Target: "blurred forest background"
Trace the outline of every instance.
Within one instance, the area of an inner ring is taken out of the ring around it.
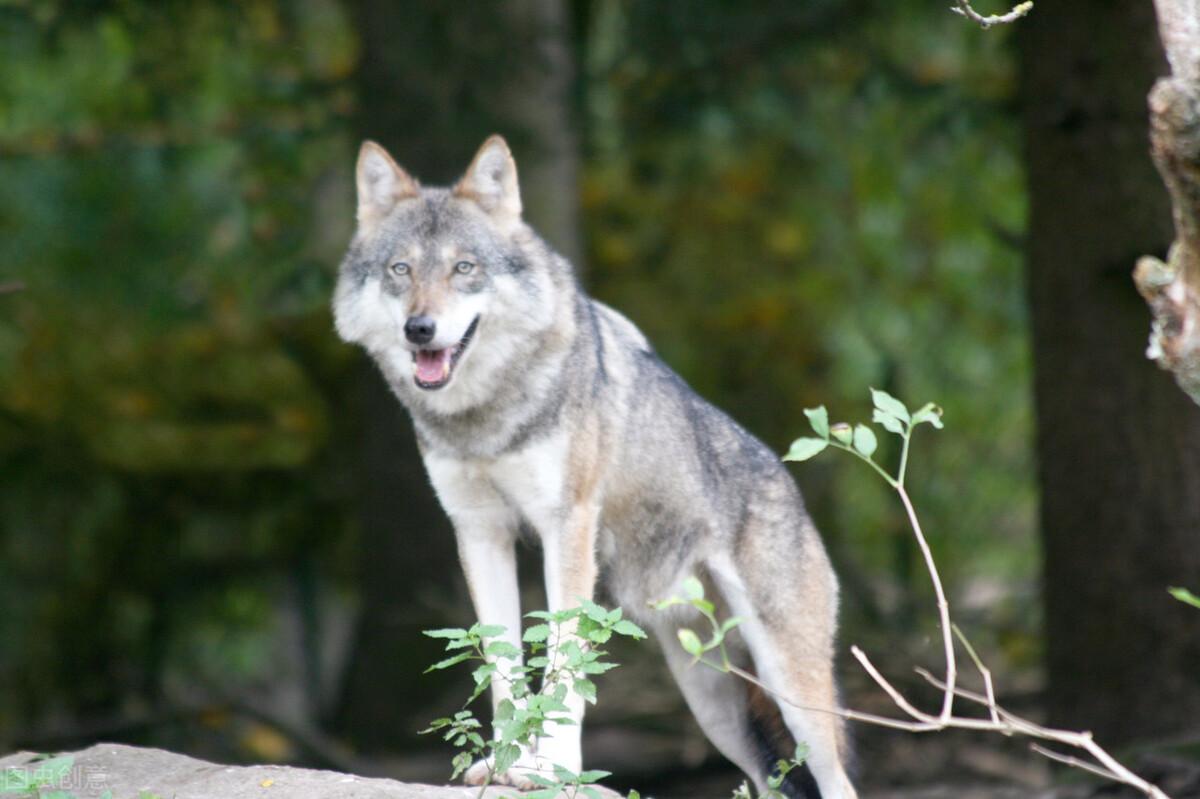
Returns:
[[[337,341],[328,307],[335,270],[353,228],[353,160],[361,138],[375,138],[427,184],[455,180],[487,133],[503,132],[515,151],[530,221],[578,265],[588,290],[632,317],[685,379],[781,453],[804,428],[802,408],[825,403],[839,419],[869,417],[868,386],[945,408],[946,431],[918,436],[910,480],[957,613],[1008,688],[1010,705],[1120,743],[1200,738],[1200,617],[1169,599],[1167,584],[1200,585],[1200,412],[1142,357],[1149,317],[1127,277],[1136,257],[1170,242],[1170,209],[1146,152],[1144,95],[1161,66],[1150,3],[1049,2],[1015,26],[983,31],[928,0],[455,2],[370,0],[0,1],[0,576],[0,746],[55,750],[101,739],[151,744],[230,761],[280,760],[440,781],[450,753],[414,733],[465,695],[464,679],[420,673],[439,650],[418,631],[471,618],[449,528],[427,485],[403,414],[363,354]],[[939,646],[924,569],[888,488],[859,464],[830,457],[795,470],[843,578],[843,644],[860,643],[900,680],[912,663],[937,663]],[[589,763],[660,795],[717,795],[737,781],[695,730],[651,647],[622,649],[587,728]],[[917,782],[951,772],[1036,784],[1046,776],[1021,748],[960,736],[923,738],[859,729],[865,782]],[[887,708],[846,662],[848,706]]]

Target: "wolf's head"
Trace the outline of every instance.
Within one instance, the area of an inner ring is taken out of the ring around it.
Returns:
[[[357,165],[357,231],[341,267],[333,305],[337,331],[343,339],[363,345],[380,363],[397,393],[420,404],[448,412],[473,405],[516,359],[530,353],[530,341],[555,321],[551,296],[565,267],[522,221],[516,166],[505,140],[494,135],[483,144],[460,181],[450,189],[422,187],[399,166],[381,146],[369,141],[362,144]]]

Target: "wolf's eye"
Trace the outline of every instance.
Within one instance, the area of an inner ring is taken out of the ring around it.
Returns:
[[[397,276],[404,276],[409,274],[411,269],[409,264],[405,262],[394,262],[389,268],[392,273]]]
[[[460,261],[455,264],[454,270],[457,274],[468,274],[475,268],[475,264],[469,261]]]

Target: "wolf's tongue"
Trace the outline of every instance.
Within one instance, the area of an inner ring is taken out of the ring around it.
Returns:
[[[418,351],[416,357],[416,377],[421,381],[427,383],[435,383],[444,380],[449,374],[450,368],[451,348],[430,351],[424,350]]]

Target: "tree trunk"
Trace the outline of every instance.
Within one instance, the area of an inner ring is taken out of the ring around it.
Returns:
[[[1060,0],[1039,5],[1020,25],[1030,207],[1028,278],[1033,326],[1049,704],[1052,723],[1094,730],[1102,742],[1118,742],[1195,727],[1200,716],[1200,614],[1168,597],[1168,585],[1200,586],[1200,411],[1144,355],[1146,309],[1128,283],[1129,268],[1141,253],[1164,253],[1171,239],[1170,206],[1147,152],[1145,97],[1155,77],[1164,71],[1151,4]]]
[[[358,134],[381,142],[403,166],[427,184],[445,184],[459,177],[486,136],[495,131],[505,135],[516,154],[527,218],[567,257],[579,256],[576,173],[578,154],[571,126],[572,46],[563,3],[541,0],[473,5],[467,14],[460,5],[429,0],[401,3],[390,0],[359,0],[352,5],[362,45],[359,79]],[[450,527],[434,496],[417,453],[409,419],[364,355],[357,411],[363,422],[363,447],[357,480],[361,488],[361,610],[334,724],[362,749],[379,751],[408,744],[448,684],[461,689],[457,675],[421,675],[425,666],[438,659],[439,645],[421,635],[423,629],[468,623],[472,618]]]
[[[1156,0],[1160,34],[1171,68],[1171,76],[1158,80],[1150,96],[1152,150],[1156,164],[1170,193],[1174,214],[1176,238],[1166,262],[1150,255],[1140,259],[1135,274],[1135,284],[1152,309],[1153,324],[1148,356],[1175,375],[1178,384],[1195,401],[1200,404],[1200,7],[1192,0]]]

